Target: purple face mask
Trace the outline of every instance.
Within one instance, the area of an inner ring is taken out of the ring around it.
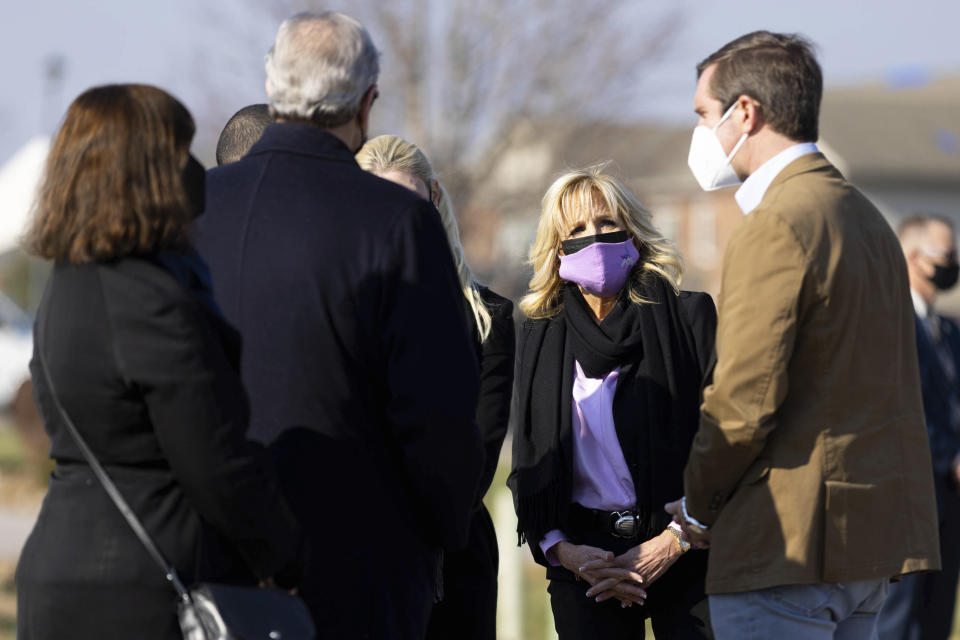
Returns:
[[[572,254],[560,256],[559,277],[578,284],[587,292],[595,296],[606,297],[617,294],[625,283],[632,268],[639,258],[639,254],[631,239],[618,243],[596,242]]]

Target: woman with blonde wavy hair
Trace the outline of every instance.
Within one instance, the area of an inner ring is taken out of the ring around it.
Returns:
[[[706,551],[693,549],[662,507],[683,494],[683,471],[699,420],[700,389],[713,351],[716,311],[708,294],[680,291],[683,263],[674,246],[655,228],[651,215],[627,189],[600,166],[567,173],[556,180],[544,195],[536,240],[530,253],[534,274],[520,308],[528,318],[522,326],[518,351],[513,468],[508,481],[516,502],[520,539],[528,542],[535,559],[546,567],[556,628],[561,640],[577,638],[643,638],[644,619],[650,616],[657,638],[711,638],[707,600],[704,591]]]
[[[485,446],[486,462],[477,497],[476,511],[471,524],[468,544],[463,550],[445,555],[443,572],[444,598],[433,607],[427,635],[427,639],[466,638],[493,640],[496,634],[496,612],[498,549],[492,519],[481,501],[493,479],[508,424],[513,378],[515,339],[511,302],[476,282],[466,262],[452,203],[425,155],[417,146],[397,136],[385,135],[368,140],[355,157],[362,168],[419,194],[436,206],[447,234],[464,296],[464,311],[474,331],[478,357],[481,367],[481,382],[476,418]]]

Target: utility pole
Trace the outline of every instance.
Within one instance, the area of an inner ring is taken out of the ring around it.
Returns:
[[[66,61],[64,55],[57,53],[52,53],[43,58],[43,93],[40,129],[42,133],[49,134],[54,130],[59,119],[60,104],[62,96],[63,84],[65,76]]]
[[[57,53],[45,55],[42,63],[43,67],[43,82],[39,129],[41,134],[51,139],[60,117],[63,87],[66,67],[66,61],[64,55]],[[34,313],[39,305],[50,269],[50,265],[32,256],[29,260],[26,293],[26,305],[29,312]]]

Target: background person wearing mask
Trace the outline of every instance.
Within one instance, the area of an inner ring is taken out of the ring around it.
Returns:
[[[916,319],[916,337],[925,417],[933,461],[934,479],[940,522],[940,548],[942,571],[907,575],[899,582],[893,583],[879,620],[880,640],[943,640],[949,636],[953,622],[957,582],[960,571],[960,329],[955,321],[938,313],[935,307],[938,296],[957,285],[958,267],[954,225],[948,218],[930,215],[916,215],[903,221],[898,232],[907,265]]]
[[[279,585],[292,587],[298,573],[301,534],[260,451],[245,439],[249,405],[237,371],[238,341],[209,301],[209,292],[189,268],[187,227],[203,205],[203,168],[188,152],[195,124],[184,106],[160,89],[142,85],[115,85],[92,88],[72,102],[52,146],[27,246],[37,255],[56,261],[37,314],[32,372],[36,402],[51,440],[51,456],[56,462],[39,518],[24,547],[17,570],[18,639],[180,638],[175,592],[91,470],[58,411],[37,354],[43,352],[60,403],[145,528],[186,585],[198,581],[249,581],[274,577]]]
[[[709,190],[743,182],[734,197],[746,217],[731,237],[724,257],[716,344],[717,358],[710,384],[705,388],[700,424],[684,475],[685,498],[667,506],[695,542],[711,547],[706,586],[714,632],[720,640],[874,638],[877,617],[891,576],[939,568],[935,502],[916,355],[914,321],[907,274],[898,240],[879,211],[829,163],[816,147],[823,76],[809,43],[800,36],[757,31],[728,43],[699,63],[694,108],[700,118],[690,147],[689,164],[702,188]]]
[[[266,63],[268,103],[275,120],[243,158],[208,172],[207,211],[197,222],[197,247],[209,263],[218,304],[243,337],[242,373],[251,398],[251,437],[268,445],[276,459],[284,491],[311,544],[300,593],[313,615],[319,638],[422,638],[437,593],[440,549],[458,549],[466,543],[484,456],[475,417],[479,379],[475,350],[463,310],[463,296],[442,224],[433,205],[416,194],[362,170],[353,157],[365,140],[379,72],[378,54],[365,28],[347,15],[331,13],[297,15],[281,24]]]
[[[486,457],[467,545],[464,549],[445,553],[443,564],[444,598],[433,607],[427,634],[428,639],[493,640],[496,636],[498,549],[493,522],[482,500],[494,478],[503,441],[507,431],[513,382],[515,335],[512,303],[474,280],[464,255],[459,230],[451,201],[424,153],[415,145],[396,136],[384,135],[369,140],[357,154],[357,161],[363,169],[412,190],[435,205],[445,228],[464,296],[464,311],[470,325],[481,369],[479,395],[476,418],[483,440]]]

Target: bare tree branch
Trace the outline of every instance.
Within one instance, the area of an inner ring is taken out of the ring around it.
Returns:
[[[520,3],[513,0],[356,0],[347,10],[364,23],[383,52],[380,78],[381,98],[374,114],[374,128],[402,135],[424,148],[462,212],[468,211],[479,198],[493,191],[491,180],[507,151],[531,136],[551,134],[545,127],[569,126],[623,111],[622,102],[635,95],[651,62],[666,50],[679,29],[683,8],[647,0],[528,0]],[[281,20],[302,10],[322,11],[327,7],[318,0],[286,0],[267,3],[251,0],[233,6],[232,11],[259,27],[270,25],[274,30]]]

